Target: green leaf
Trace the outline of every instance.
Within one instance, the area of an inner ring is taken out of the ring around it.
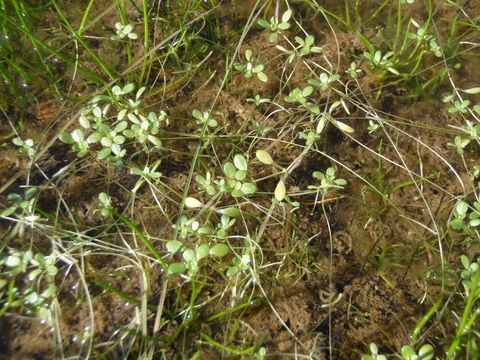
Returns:
[[[218,257],[222,257],[228,254],[230,249],[229,249],[228,245],[224,244],[220,243],[222,244],[217,244],[211,248],[210,253],[210,254]]]
[[[95,132],[91,134],[90,134],[87,139],[87,142],[91,144],[94,143],[98,142],[102,137],[102,134],[98,133],[100,132]]]
[[[111,153],[111,149],[109,148],[105,148],[103,149],[98,153],[97,158],[101,160],[102,159],[104,159],[108,157]]]
[[[282,18],[282,23],[286,23],[290,20],[292,13],[291,9],[289,9],[283,13]]]
[[[178,251],[183,247],[183,243],[177,240],[171,240],[167,242],[166,246],[167,250],[171,253],[175,253]]]
[[[192,113],[193,117],[199,120],[203,120],[203,118],[201,112],[198,110],[193,110]]]
[[[195,259],[195,251],[192,249],[186,249],[183,253],[182,255],[183,257],[186,261],[190,261]]]
[[[240,181],[245,179],[247,175],[247,172],[244,170],[238,170],[235,174],[235,179],[240,180]]]
[[[335,123],[340,130],[344,132],[349,133],[349,134],[354,133],[355,130],[353,128],[346,124],[342,122],[335,120],[334,121]]]
[[[122,90],[123,94],[125,94],[129,93],[135,89],[135,85],[132,83],[128,83],[130,84],[125,85]],[[124,28],[126,29],[130,26],[131,28],[131,25],[128,25]]]
[[[431,344],[425,344],[420,348],[418,353],[419,357],[419,359],[424,360],[430,360],[433,358],[434,354],[434,350]]]
[[[276,200],[280,202],[284,200],[286,193],[286,189],[284,181],[281,179],[278,183],[275,189],[274,195]]]
[[[468,204],[465,202],[463,201],[461,201],[457,203],[456,207],[455,211],[456,209],[457,216],[455,217],[465,217],[466,214],[468,210]]]
[[[217,210],[217,213],[219,213],[223,215],[226,215],[230,217],[237,217],[241,215],[241,211],[238,208],[234,207],[230,207],[228,208]]]
[[[259,150],[256,152],[256,156],[259,161],[265,164],[269,165],[273,164],[273,160],[268,152],[264,150]]]
[[[156,137],[152,135],[148,135],[148,140],[156,146],[161,147],[162,145],[162,144],[161,140]]]
[[[259,25],[263,27],[268,29],[269,27],[270,29],[270,23],[267,21],[263,19],[260,19],[258,22]]]
[[[185,206],[189,208],[198,208],[203,207],[204,204],[202,202],[195,198],[191,197],[187,197],[185,200]]]
[[[20,256],[14,255],[9,255],[5,264],[9,267],[15,267],[21,264],[22,261],[21,260]]]
[[[241,197],[245,195],[244,192],[243,192],[240,190],[234,190],[231,192],[232,196],[237,197]]]
[[[179,262],[168,265],[168,270],[167,270],[170,275],[173,275],[183,273],[186,269],[186,265],[183,263],[177,263]]]
[[[10,207],[6,209],[2,212],[2,216],[9,216],[14,213],[17,208],[15,207]]]
[[[72,134],[66,133],[62,133],[61,135],[60,133],[59,139],[63,142],[69,144],[73,144],[75,142],[71,135]]]
[[[234,177],[236,173],[237,169],[232,162],[228,162],[224,164],[223,169],[226,176],[230,178],[234,178]]]
[[[247,195],[250,194],[254,194],[257,190],[255,184],[251,183],[244,183],[243,185],[242,183],[241,190],[242,192]]]
[[[401,350],[402,358],[405,360],[411,360],[415,353],[412,347],[408,345],[404,345]]]
[[[248,164],[247,161],[243,155],[239,154],[236,154],[234,158],[234,165],[235,165],[237,169],[246,171],[247,169]]]
[[[199,260],[208,256],[210,252],[210,246],[206,244],[201,244],[196,250],[196,256],[197,260]]]
[[[460,219],[453,219],[450,224],[452,228],[456,230],[460,230],[463,229],[464,225],[463,221]]]
[[[52,265],[48,265],[46,268],[47,272],[50,276],[55,276],[58,272],[58,270],[56,266]]]
[[[257,75],[258,79],[263,82],[267,82],[268,81],[268,77],[262,72],[258,72]]]
[[[226,275],[230,277],[231,277],[237,274],[240,269],[236,266],[231,266],[233,267],[228,268]]]

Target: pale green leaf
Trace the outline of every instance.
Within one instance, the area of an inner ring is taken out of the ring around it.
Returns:
[[[281,179],[278,183],[275,189],[274,195],[276,200],[280,202],[284,200],[286,193],[286,189],[284,181]]]

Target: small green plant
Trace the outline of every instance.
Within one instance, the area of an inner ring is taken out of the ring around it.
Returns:
[[[205,177],[201,175],[197,175],[196,178],[195,178],[198,184],[198,187],[200,191],[205,191],[208,195],[213,196],[217,191],[216,187],[214,185],[214,180],[210,172],[207,172],[205,176]]]
[[[29,250],[24,252],[11,249],[6,253],[0,253],[0,300],[3,304],[3,308],[0,311],[0,315],[9,308],[25,308],[28,314],[35,314],[42,319],[47,319],[50,315],[50,301],[57,293],[57,288],[54,280],[59,268],[56,267],[57,257],[53,254],[46,256],[40,253],[34,254]],[[21,292],[15,285],[20,282],[17,277],[24,274],[29,282],[27,286]]]
[[[222,215],[220,222],[215,229],[209,226],[201,226],[198,220],[194,218],[189,219],[183,214],[177,226],[180,231],[181,238],[193,237],[200,241],[214,241],[214,243],[201,243],[192,248],[177,240],[169,240],[166,245],[168,251],[172,256],[181,252],[183,261],[179,262],[175,262],[169,265],[168,270],[169,274],[180,274],[187,271],[190,277],[197,274],[201,264],[201,260],[210,256],[219,258],[223,257],[229,253],[230,249],[228,245],[217,241],[220,241],[226,238],[228,229],[236,222],[227,215]]]
[[[320,185],[316,186],[312,185],[308,186],[309,189],[320,191],[324,194],[328,192],[332,189],[343,189],[347,184],[346,179],[336,178],[336,168],[330,167],[323,173],[319,171],[314,171],[312,175],[315,179],[320,180]]]
[[[285,97],[285,101],[292,103],[296,102],[300,104],[309,111],[314,114],[319,114],[320,110],[318,105],[308,101],[307,97],[313,93],[314,89],[312,86],[308,86],[303,89],[296,88],[290,92],[288,96]]]
[[[16,193],[12,193],[8,194],[7,199],[12,202],[13,202],[13,206],[8,207],[2,212],[1,216],[10,216],[18,210],[20,210],[22,216],[26,219],[34,219],[34,207],[36,200],[35,196],[37,195],[38,191],[37,187],[33,187],[28,189],[25,193],[24,197]]]
[[[128,38],[134,40],[138,39],[138,35],[133,32],[133,26],[130,24],[124,25],[121,23],[116,23],[115,26],[116,31],[116,35],[114,35],[110,38],[113,40],[121,40],[127,37]]]
[[[288,23],[291,17],[292,13],[290,9],[289,9],[282,14],[282,17],[280,22],[277,16],[271,17],[270,22],[264,19],[260,19],[258,22],[259,25],[269,30],[273,33],[269,37],[269,42],[274,43],[278,40],[278,36],[281,30],[286,30],[290,28],[290,24]]]
[[[164,111],[160,111],[158,115],[152,111],[145,115],[140,109],[141,102],[140,97],[145,93],[146,87],[140,88],[136,93],[134,99],[130,98],[130,94],[134,91],[135,86],[132,82],[122,87],[116,85],[111,88],[111,95],[100,95],[93,98],[90,104],[82,110],[79,119],[80,128],[75,129],[69,133],[62,133],[59,137],[62,142],[70,144],[79,157],[85,157],[91,150],[90,146],[98,143],[103,147],[97,154],[98,159],[106,159],[119,167],[123,167],[123,159],[127,153],[125,145],[127,138],[137,142],[143,146],[144,151],[148,152],[155,148],[161,148],[162,143],[158,136],[161,126],[169,124],[168,116]]]
[[[351,62],[349,68],[346,72],[348,73],[350,77],[354,78],[358,78],[363,71],[361,70],[363,69],[358,68],[358,66],[356,62]]]
[[[105,217],[109,216],[112,214],[112,210],[111,197],[107,194],[105,192],[101,192],[98,197],[99,198],[101,214]]]
[[[464,151],[464,150],[468,145],[471,141],[470,139],[459,136],[456,136],[453,143],[450,142],[446,144],[449,146],[455,147],[456,150],[458,154],[463,156],[465,152]]]
[[[369,345],[370,353],[372,354],[368,355],[364,354],[361,356],[361,360],[387,360],[387,356],[378,354],[378,348],[376,344],[374,343],[370,343]]]
[[[258,94],[256,94],[254,98],[247,98],[246,102],[251,102],[256,106],[258,107],[259,106],[262,104],[266,103],[270,103],[271,101],[270,99],[266,98],[260,98],[262,97]]]
[[[226,177],[227,178],[217,181],[217,185],[221,190],[231,194],[235,197],[242,197],[246,195],[254,194],[257,190],[256,185],[252,182],[245,181],[247,177],[248,163],[245,157],[240,154],[235,154],[233,162],[226,162],[223,166],[223,170]]]
[[[382,51],[373,49],[371,52],[364,52],[364,56],[370,61],[372,67],[375,68],[386,70],[398,76],[400,74],[394,67],[395,65],[393,61],[391,60],[395,53],[392,50],[382,55]]]
[[[454,100],[453,102],[453,106],[448,109],[449,112],[451,113],[455,113],[459,112],[464,114],[468,112],[468,107],[469,107],[471,102],[468,100],[461,100],[463,101],[458,100]]]
[[[309,84],[314,86],[318,88],[323,91],[329,89],[332,83],[339,80],[340,79],[340,75],[336,74],[332,75],[330,75],[326,73],[321,73],[319,77],[319,80],[313,79],[309,79],[308,82]]]
[[[307,56],[312,53],[321,53],[323,48],[319,47],[313,46],[315,39],[312,35],[306,35],[305,39],[298,36],[294,37],[295,42],[299,45],[295,46],[292,44],[293,50],[288,50],[280,45],[276,45],[276,48],[285,53],[289,55],[288,62],[291,63],[296,56],[301,57]]]
[[[218,123],[215,119],[211,118],[211,116],[210,112],[203,112],[203,113],[198,110],[193,110],[192,113],[193,116],[196,120],[196,124],[202,126],[206,123],[208,127],[215,127],[219,124]]]
[[[480,224],[480,203],[476,201],[473,204],[473,206],[469,206],[467,202],[463,201],[459,201],[456,205],[453,213],[454,219],[450,223],[451,227],[456,230],[468,229],[477,228]]]
[[[322,137],[318,134],[319,133],[313,131],[308,131],[310,132],[300,132],[299,131],[298,136],[306,140],[306,145],[308,146],[312,145]]]
[[[33,140],[32,139],[28,139],[24,141],[19,137],[15,137],[12,141],[15,145],[19,146],[19,150],[18,148],[19,153],[26,154],[29,158],[33,158],[36,152],[36,148]]]
[[[263,82],[267,82],[268,78],[263,71],[265,67],[263,64],[259,63],[253,59],[253,52],[248,48],[245,52],[245,57],[247,61],[244,65],[239,63],[234,64],[234,68],[239,71],[243,73],[246,78],[250,78],[255,74],[259,80]]]
[[[424,344],[426,345],[421,346],[417,353],[412,346],[408,345],[403,346],[401,350],[401,360],[429,360],[433,359],[434,353],[433,347],[428,344]],[[369,347],[371,354],[369,355],[363,354],[361,357],[362,360],[387,360],[387,356],[385,355],[378,354],[378,346],[374,343],[370,343]]]
[[[270,132],[274,130],[274,128],[270,126],[266,126],[263,124],[256,122],[252,123],[254,124],[248,126],[248,129],[254,133],[258,134],[259,137],[265,136]]]
[[[236,274],[240,272],[244,272],[248,271],[249,267],[250,267],[251,259],[250,255],[246,254],[242,254],[244,255],[234,257],[232,260],[232,266],[229,267],[227,271],[227,276],[232,277],[236,275]]]
[[[415,33],[409,33],[407,38],[418,41],[424,40],[427,44],[429,49],[434,53],[436,57],[442,57],[442,53],[441,49],[433,35],[426,34],[426,30],[425,28],[420,26],[415,20],[411,19],[410,18],[410,22],[417,28],[417,32]]]

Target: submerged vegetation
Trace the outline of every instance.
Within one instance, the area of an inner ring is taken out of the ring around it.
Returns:
[[[0,354],[19,359],[408,359],[480,359],[480,199],[477,185],[480,174],[480,54],[478,47],[479,1],[388,0],[326,1],[305,0],[227,1],[210,0],[152,1],[141,0],[37,1],[0,0],[0,228],[3,235],[0,250]]]

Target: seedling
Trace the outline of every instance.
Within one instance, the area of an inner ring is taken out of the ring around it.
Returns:
[[[237,273],[242,272],[246,272],[249,268],[251,261],[251,257],[247,254],[243,254],[245,255],[235,257],[231,260],[233,265],[228,268],[227,272],[227,276],[232,277],[236,275]]]
[[[352,62],[350,65],[349,69],[346,72],[353,78],[357,78],[363,73],[362,69],[358,68],[358,66],[356,62]]]
[[[315,41],[314,37],[312,35],[308,35],[303,39],[297,35],[295,38],[295,42],[299,45],[293,48],[295,49],[290,51],[280,45],[276,45],[276,48],[285,53],[289,55],[288,63],[291,63],[296,56],[302,57],[310,54],[311,53],[321,53],[322,49],[313,45]]]
[[[451,146],[456,148],[457,153],[463,156],[464,154],[464,150],[468,145],[471,141],[470,139],[461,137],[462,136],[456,136],[453,143],[447,143],[448,146]]]
[[[217,186],[223,191],[230,193],[235,197],[241,197],[253,194],[257,191],[256,186],[253,182],[245,182],[247,175],[247,170],[248,164],[246,158],[242,155],[238,154],[234,156],[234,162],[227,162],[223,165],[223,169],[226,179],[222,179],[216,182]]]
[[[468,112],[468,108],[470,104],[470,101],[468,100],[458,101],[460,100],[457,100],[453,101],[453,106],[448,109],[448,110],[450,113],[454,113],[459,112],[464,114]]]
[[[120,40],[125,38],[126,37],[130,39],[134,40],[138,39],[138,35],[133,32],[133,26],[130,24],[124,25],[120,23],[116,23],[115,26],[116,30],[116,34],[111,37],[112,40]]]
[[[278,39],[278,34],[281,33],[281,30],[286,30],[290,28],[290,24],[288,23],[291,17],[292,13],[290,9],[286,10],[283,14],[280,22],[277,16],[272,16],[269,22],[261,18],[258,22],[259,25],[269,30],[273,33],[269,37],[269,43],[275,43]]]
[[[312,145],[322,137],[318,134],[319,133],[312,131],[307,132],[309,133],[301,132],[298,133],[299,137],[300,137],[306,140],[306,145],[308,146]]]
[[[196,120],[196,124],[199,125],[203,126],[205,124],[210,127],[215,127],[219,124],[218,123],[215,119],[211,118],[211,116],[210,112],[203,112],[203,113],[198,110],[193,110],[192,113],[193,116]]]
[[[321,73],[319,77],[319,80],[314,79],[310,79],[309,78],[308,83],[318,88],[323,91],[329,89],[331,84],[332,83],[339,80],[340,79],[340,75],[336,74],[332,75],[330,75],[326,73]]]
[[[264,65],[259,63],[253,59],[253,52],[248,48],[245,52],[245,57],[248,63],[242,64],[238,63],[234,65],[235,69],[243,73],[246,78],[250,78],[255,74],[259,80],[263,82],[267,82],[268,78],[263,71],[265,67]]]
[[[12,139],[13,144],[19,146],[19,150],[18,148],[19,153],[26,154],[29,158],[33,158],[36,152],[36,148],[33,140],[32,139],[28,139],[24,141],[19,137]]]
[[[471,291],[478,291],[477,297],[480,297],[480,293],[478,288],[478,284],[474,285],[473,281],[474,281],[477,274],[480,270],[480,259],[475,262],[470,263],[469,259],[463,254],[460,259],[462,264],[465,269],[461,273],[462,283],[464,286],[467,297]]]
[[[106,217],[111,215],[112,214],[112,210],[111,197],[107,194],[103,192],[98,195],[101,208],[100,208],[102,216]]]
[[[290,92],[288,96],[285,97],[285,101],[290,102],[296,102],[301,104],[305,108],[309,111],[314,114],[319,114],[320,112],[319,106],[308,101],[307,98],[309,96],[313,93],[314,89],[312,86],[306,86],[303,90],[296,88]]]
[[[473,203],[473,207],[469,206],[465,201],[459,201],[455,207],[453,216],[454,215],[455,219],[451,221],[450,225],[455,229],[459,230],[478,227],[480,224],[480,203],[476,201]]]
[[[33,221],[34,216],[32,215],[34,211],[35,196],[38,192],[38,188],[32,187],[27,190],[24,197],[23,197],[15,193],[10,193],[7,197],[10,201],[14,203],[14,205],[3,210],[1,216],[9,216],[18,210],[21,210],[22,214],[27,220],[32,219]]]
[[[318,171],[313,172],[312,176],[316,179],[320,181],[320,186],[315,186],[311,185],[307,188],[312,189],[323,192],[325,195],[330,189],[334,188],[339,189],[343,189],[346,184],[347,186],[347,181],[340,178],[336,178],[336,171],[334,167],[329,167],[325,173]]]
[[[214,185],[214,181],[210,172],[207,172],[205,176],[205,177],[201,175],[197,175],[196,178],[195,178],[198,184],[198,187],[201,192],[205,191],[208,195],[213,196],[217,191]]]
[[[372,52],[364,52],[364,56],[369,60],[373,68],[383,69],[388,71],[398,76],[400,73],[394,68],[394,64],[391,60],[395,53],[392,50],[382,55],[382,52],[379,50],[374,50],[373,48]]]
[[[27,314],[36,314],[42,319],[46,319],[50,316],[49,301],[56,295],[57,291],[54,281],[55,276],[58,272],[56,265],[57,257],[53,254],[46,256],[40,253],[34,254],[30,250],[23,252],[11,250],[7,253],[0,253],[0,300],[5,306],[0,310],[0,314],[10,307],[25,307],[27,310]],[[25,288],[21,294],[16,287],[14,287],[16,276],[28,272],[26,275],[30,285]],[[10,286],[6,288],[8,282]]]
[[[254,103],[254,105],[258,107],[259,106],[264,103],[270,103],[271,101],[270,99],[266,98],[260,98],[262,97],[258,94],[256,94],[254,98],[247,98],[246,102],[250,102]]]
[[[374,343],[370,343],[369,348],[371,353],[372,354],[368,355],[363,354],[361,357],[361,360],[387,360],[387,356],[378,354],[378,348],[376,344]]]

